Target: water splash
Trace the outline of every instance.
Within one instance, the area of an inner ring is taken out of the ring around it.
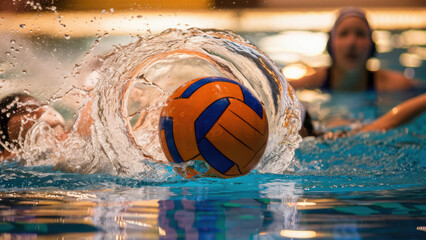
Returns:
[[[241,83],[251,90],[264,104],[269,122],[270,137],[266,153],[257,168],[258,172],[284,173],[290,163],[301,139],[298,133],[301,124],[299,103],[293,91],[276,65],[259,50],[241,37],[230,32],[198,29],[180,30],[170,29],[156,36],[144,37],[126,46],[117,47],[112,53],[102,59],[102,65],[96,72],[97,83],[88,97],[94,101],[85,100],[91,104],[93,123],[90,136],[83,139],[73,132],[68,139],[57,147],[60,151],[53,160],[56,167],[62,170],[84,173],[92,173],[101,172],[105,173],[132,176],[138,175],[145,179],[163,179],[171,174],[160,162],[167,162],[160,145],[158,135],[158,125],[159,113],[166,100],[173,91],[184,83],[196,78],[212,76],[218,76],[233,79]]]

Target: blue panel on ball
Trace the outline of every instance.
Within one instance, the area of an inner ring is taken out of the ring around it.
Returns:
[[[160,131],[164,129],[165,133],[166,143],[170,154],[173,159],[176,163],[180,163],[184,161],[183,160],[180,154],[177,149],[174,139],[173,132],[173,118],[169,117],[161,117],[160,120]]]
[[[217,77],[208,77],[199,80],[195,82],[185,90],[179,98],[188,98],[196,91],[203,86],[209,83],[217,81],[220,82],[228,82],[240,85],[238,82],[225,78]]]
[[[205,136],[213,126],[223,113],[229,105],[230,103],[228,99],[227,98],[223,98],[218,100],[217,100],[207,107],[200,115],[196,120],[194,124],[196,137],[197,142],[198,142],[205,137]]]
[[[245,87],[241,85],[240,86],[240,87],[242,91],[244,99],[244,103],[250,107],[255,112],[256,112],[259,117],[262,118],[263,114],[263,108],[261,104],[257,98]]]
[[[236,164],[226,157],[219,151],[213,146],[207,138],[203,138],[198,144],[198,147],[200,152],[203,157],[209,164],[211,166],[216,170],[223,174],[224,174],[231,168]]]

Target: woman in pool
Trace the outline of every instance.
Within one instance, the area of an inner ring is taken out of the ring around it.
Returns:
[[[364,12],[357,8],[351,7],[346,7],[340,11],[333,27],[329,33],[329,40],[327,44],[327,50],[331,56],[332,62],[332,66],[317,69],[313,75],[308,76],[288,82],[296,89],[305,88],[319,88],[326,91],[332,90],[343,91],[363,91],[368,90],[381,92],[386,91],[405,90],[417,85],[416,81],[406,78],[399,72],[388,70],[369,71],[366,67],[367,60],[375,55],[376,51],[375,45],[372,39],[372,31],[366,17]]]

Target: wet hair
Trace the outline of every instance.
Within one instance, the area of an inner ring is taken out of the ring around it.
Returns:
[[[334,53],[332,47],[332,37],[335,33],[337,26],[345,19],[349,17],[357,17],[363,20],[366,24],[369,30],[369,38],[371,42],[371,46],[368,58],[374,57],[377,51],[376,49],[376,45],[372,38],[372,31],[369,24],[365,14],[363,11],[358,8],[352,7],[344,7],[346,8],[341,9],[336,19],[333,27],[328,34],[328,40],[326,45],[326,49],[332,59],[333,63],[334,61]]]
[[[29,112],[24,108],[20,108],[18,103],[22,102],[26,99],[34,99],[30,95],[22,93],[14,93],[7,96],[0,100],[0,140],[3,144],[8,145],[13,145],[10,139],[8,129],[8,124],[10,119],[14,116],[19,114],[23,114]],[[5,149],[4,146],[0,144],[0,150],[2,153]]]

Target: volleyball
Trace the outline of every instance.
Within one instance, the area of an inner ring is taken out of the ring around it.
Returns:
[[[159,127],[161,144],[167,159],[173,163],[183,163],[191,161],[196,161],[189,167],[183,168],[175,168],[183,177],[191,177],[195,175],[229,178],[245,175],[255,168],[265,151],[268,139],[268,122],[265,111],[260,101],[243,85],[233,80],[220,77],[207,77],[193,80],[186,83],[177,89],[168,99],[161,112]],[[206,166],[205,171],[201,171],[195,167],[200,161],[202,166]]]

